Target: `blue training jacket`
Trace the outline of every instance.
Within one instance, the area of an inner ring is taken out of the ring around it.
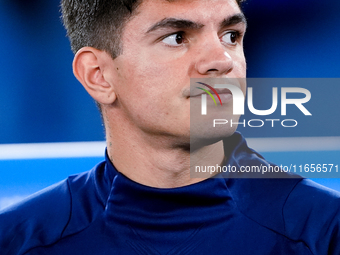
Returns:
[[[340,255],[340,194],[308,180],[285,174],[279,178],[212,178],[189,186],[171,189],[160,189],[144,186],[132,181],[117,171],[106,156],[105,161],[94,167],[91,171],[76,175],[33,195],[23,202],[2,211],[0,215],[0,255],[24,254],[29,255],[86,255],[143,254],[147,255],[202,254],[238,254],[242,255],[293,254],[324,255],[329,254]],[[236,132],[233,136],[224,141],[228,158],[227,165],[239,167],[243,165],[263,165],[268,164],[259,154],[248,148],[244,138]]]

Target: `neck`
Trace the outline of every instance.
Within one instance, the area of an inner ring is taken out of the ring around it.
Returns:
[[[223,144],[222,141],[203,147],[199,148],[194,151],[190,151],[190,145],[186,144],[180,143],[173,138],[159,135],[158,136],[142,133],[137,134],[129,132],[125,134],[123,128],[119,133],[113,135],[107,127],[107,140],[108,154],[110,159],[118,171],[134,181],[144,185],[159,188],[172,188],[184,186],[200,182],[212,176],[208,173],[202,173],[194,178],[190,175],[190,170],[195,172],[195,166],[214,166],[223,164],[224,155]]]

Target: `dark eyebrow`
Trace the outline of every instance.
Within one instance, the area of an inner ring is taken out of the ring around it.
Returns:
[[[191,29],[196,30],[200,29],[205,26],[203,24],[194,22],[190,20],[171,18],[166,18],[158,22],[148,29],[146,33],[148,33],[154,31],[158,29],[166,28],[181,29]],[[243,13],[239,13],[227,18],[222,21],[220,26],[223,28],[226,27],[240,23],[244,23],[246,27],[247,26],[247,22],[245,17]]]
[[[192,21],[183,19],[169,18],[165,18],[148,29],[147,33],[154,31],[158,29],[166,28],[181,29],[192,29],[197,30],[203,27],[204,25],[200,23],[196,23]]]
[[[236,14],[223,20],[221,23],[221,27],[223,28],[227,27],[241,23],[245,23],[244,24],[247,28],[247,22],[245,17],[243,13],[240,13]]]

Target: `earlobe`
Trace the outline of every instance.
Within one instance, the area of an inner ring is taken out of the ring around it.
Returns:
[[[106,57],[106,53],[91,47],[84,47],[77,52],[74,58],[73,65],[73,71],[75,76],[80,82],[89,94],[99,103],[107,105],[112,104],[116,100],[116,96],[112,82],[106,80],[104,76],[104,67],[102,64],[101,58]]]

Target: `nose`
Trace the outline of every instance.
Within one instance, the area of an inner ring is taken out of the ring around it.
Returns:
[[[218,37],[213,40],[209,40],[208,42],[201,46],[201,50],[199,54],[199,57],[196,63],[196,69],[199,74],[202,75],[220,76],[228,73],[232,70],[234,66],[234,62],[232,58],[228,53],[225,47],[221,43]]]

